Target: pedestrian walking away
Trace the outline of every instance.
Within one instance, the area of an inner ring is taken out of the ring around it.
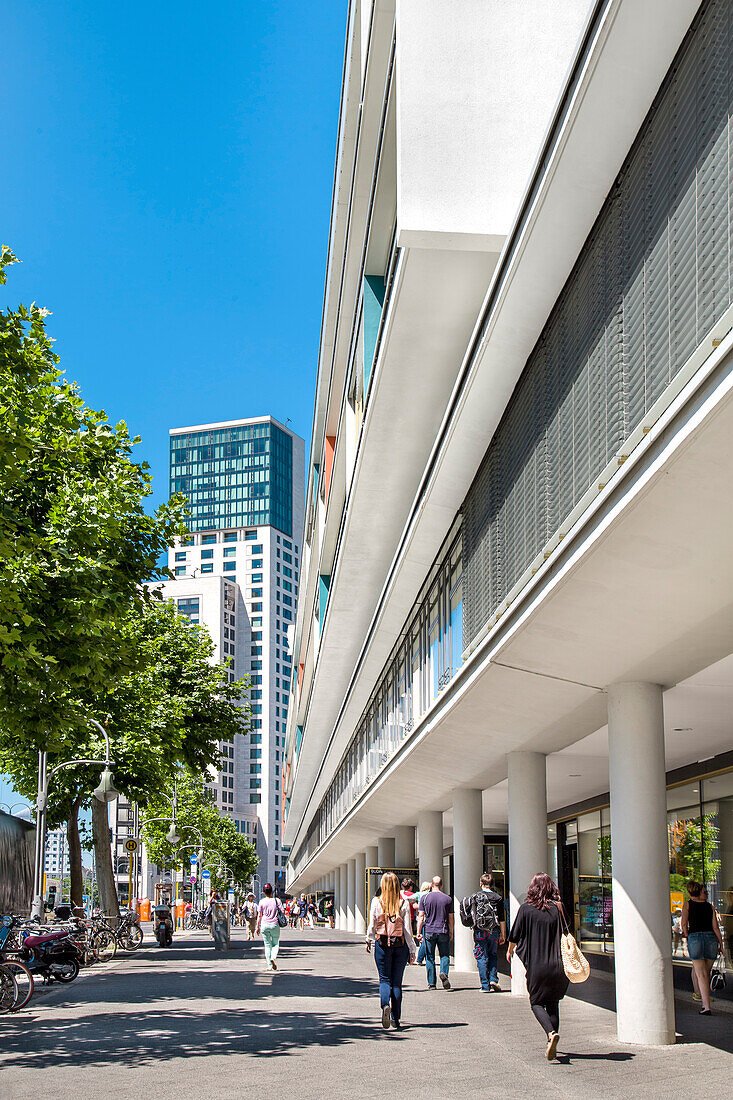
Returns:
[[[474,946],[474,955],[477,963],[482,993],[500,992],[497,964],[498,947],[506,941],[506,924],[504,900],[493,888],[493,882],[491,873],[483,873],[480,878],[480,888],[478,892],[462,900],[460,907],[460,916],[462,923],[473,930]]]
[[[256,931],[257,936],[261,933],[264,945],[265,957],[265,966],[267,970],[277,971],[277,959],[279,950],[280,926],[278,915],[284,913],[281,903],[273,895],[273,886],[267,882],[263,888],[264,897],[260,901],[258,907],[258,915]]]
[[[330,929],[333,929],[335,925],[334,916],[334,900],[331,895],[324,900],[323,910],[324,916],[328,921]]]
[[[244,916],[248,930],[247,937],[248,942],[254,940],[256,936],[256,932],[258,916],[258,907],[256,903],[254,894],[251,891],[247,896],[243,908]]]
[[[436,979],[435,954],[437,948],[440,958],[440,980],[444,989],[449,990],[450,945],[454,930],[454,905],[452,897],[443,892],[443,883],[440,876],[433,876],[431,890],[421,897],[418,908],[418,923],[417,934],[424,937],[426,948],[426,973],[428,988],[436,989]]]
[[[426,894],[430,892],[432,885],[430,881],[426,881],[421,884],[420,891],[411,900],[415,906],[417,915],[416,920],[416,937],[418,940],[418,945],[417,964],[421,966],[425,965],[426,946],[424,937],[417,937],[417,921],[419,918],[419,904],[422,897]]]
[[[525,968],[531,1009],[547,1036],[546,1059],[555,1061],[559,1036],[559,1001],[565,996],[569,983],[563,967],[560,944],[561,929],[560,898],[557,886],[547,873],[537,873],[532,877],[525,901],[520,907],[509,934],[506,960],[510,961],[515,951]]]
[[[400,897],[400,885],[397,875],[387,871],[381,878],[379,897],[374,897],[371,903],[365,950],[370,951],[373,943],[375,962],[378,970],[382,1028],[388,1030],[391,1026],[396,1030],[400,1030],[402,1013],[402,980],[406,966],[415,960],[415,943],[410,923],[410,909],[408,901]]]
[[[719,954],[723,955],[723,943],[717,913],[709,902],[706,888],[694,879],[687,882],[688,899],[684,903],[681,920],[682,932],[687,938],[688,954],[692,962],[694,994],[695,998],[702,1001],[701,1015],[711,1015],[710,976],[713,965]]]

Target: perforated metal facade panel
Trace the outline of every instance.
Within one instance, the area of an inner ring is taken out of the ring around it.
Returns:
[[[706,0],[675,59],[517,385],[463,506],[464,645],[469,643],[731,302],[733,43],[733,0]]]

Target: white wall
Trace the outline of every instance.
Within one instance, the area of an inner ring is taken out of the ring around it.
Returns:
[[[449,0],[397,0],[397,90],[398,244],[435,247],[437,235],[450,235],[447,246],[490,249],[507,233],[521,199],[592,5],[589,0]]]

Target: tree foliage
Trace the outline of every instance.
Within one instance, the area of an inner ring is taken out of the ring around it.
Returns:
[[[91,693],[102,693],[134,666],[135,656],[115,623],[133,607],[141,611],[149,597],[142,582],[168,573],[157,566],[161,554],[185,526],[184,499],[178,496],[149,515],[142,504],[151,491],[150,468],[131,459],[132,449],[139,440],[131,438],[124,422],[111,426],[103,413],[87,408],[75,385],[65,380],[45,327],[47,312],[34,304],[0,312],[0,725],[6,737],[54,750],[84,726],[82,701]],[[0,255],[0,282],[6,282],[6,268],[17,259],[5,246]]]
[[[163,797],[149,800],[146,819],[161,818],[165,820],[143,825],[142,831],[150,858],[159,866],[191,872],[190,856],[200,848],[199,833],[203,836],[204,863],[198,872],[206,868],[211,872],[212,884],[221,890],[226,885],[226,875],[219,873],[219,865],[229,867],[236,885],[242,887],[248,884],[259,865],[255,847],[237,831],[231,818],[219,814],[202,776],[189,770],[183,770],[177,775],[176,790],[176,828],[181,840],[177,845],[171,845],[166,839],[172,817],[173,782],[168,785]]]

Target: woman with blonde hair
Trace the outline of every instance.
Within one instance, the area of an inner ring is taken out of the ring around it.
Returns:
[[[400,896],[400,884],[397,875],[388,871],[381,878],[379,895],[374,897],[371,903],[365,948],[370,951],[373,942],[375,960],[379,976],[379,983],[382,1027],[386,1030],[392,1025],[396,1030],[400,1029],[402,1002],[402,979],[406,965],[415,960],[415,945],[411,925],[410,902]]]

